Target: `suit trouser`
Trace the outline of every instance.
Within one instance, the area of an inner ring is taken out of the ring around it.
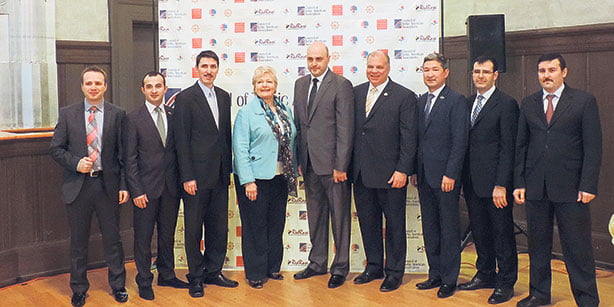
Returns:
[[[96,214],[102,236],[105,261],[108,267],[108,282],[113,291],[121,289],[125,286],[126,274],[124,264],[124,256],[119,229],[119,205],[116,200],[111,200],[106,193],[102,176],[94,178],[86,176],[82,188],[74,202],[66,205],[71,237],[70,242],[71,269],[70,286],[73,293],[85,293],[89,288],[89,282],[87,278],[88,246],[90,234],[92,215]]]
[[[551,299],[551,256],[553,236],[553,221],[556,216],[562,250],[570,281],[572,293],[578,306],[598,306],[599,302],[596,280],[591,233],[591,219],[589,205],[576,202],[559,203],[551,201],[546,198],[542,200],[527,200],[527,207],[526,207],[529,237],[530,275],[530,295]]]
[[[354,185],[354,196],[367,263],[365,271],[372,273],[381,273],[383,269],[388,276],[402,277],[404,273],[406,257],[406,199],[407,187],[399,188],[378,189],[365,187],[361,176]],[[385,245],[386,258],[384,270],[384,257],[382,223],[382,212],[386,220]]]
[[[138,273],[136,277],[136,281],[139,286],[151,286],[153,278],[150,268],[151,266],[151,242],[155,225],[157,228],[157,254],[156,265],[159,279],[166,280],[175,278],[174,265],[174,238],[179,206],[179,198],[172,196],[165,185],[164,189],[160,197],[154,199],[148,197],[149,202],[145,208],[133,207],[134,243],[135,260]]]
[[[189,272],[187,277],[191,282],[202,281],[207,278],[220,274],[224,264],[226,253],[228,237],[228,187],[225,185],[211,189],[198,188],[196,195],[192,196],[184,192],[184,213],[185,235],[185,246]],[[204,245],[205,249],[204,253],[200,251],[200,245],[203,233],[203,224],[204,226]]]
[[[309,162],[307,169],[304,173],[309,230],[312,247],[309,256],[309,267],[317,272],[326,272],[328,263],[329,221],[329,213],[331,218],[332,230],[335,247],[335,255],[330,270],[330,274],[347,276],[349,268],[350,226],[351,228],[350,205],[351,201],[350,186],[347,181],[335,183],[332,175],[316,175]]]
[[[467,205],[470,221],[470,225],[478,257],[476,263],[477,271],[477,276],[483,280],[496,282],[496,288],[513,288],[517,280],[518,270],[518,262],[513,220],[513,196],[510,190],[507,191],[507,206],[503,208],[498,208],[494,205],[492,197],[482,198],[478,196],[472,186],[468,185],[464,190],[464,194]]]
[[[288,193],[286,181],[283,175],[278,175],[270,180],[256,180],[257,190],[257,197],[255,201],[251,201],[246,197],[244,185],[235,184],[242,226],[242,249],[246,278],[253,281],[266,279],[272,273],[279,272],[283,256],[283,233],[285,224]],[[240,182],[235,175],[235,183]]]
[[[429,267],[429,278],[434,279],[441,279],[444,284],[456,285],[457,280],[460,268],[460,257],[459,248],[460,244],[459,197],[459,184],[456,184],[453,190],[449,192],[443,192],[440,187],[434,188],[424,181],[419,183],[418,188],[420,201],[423,235]]]

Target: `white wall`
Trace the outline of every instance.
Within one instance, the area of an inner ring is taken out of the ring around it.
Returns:
[[[109,42],[109,30],[108,5],[107,0],[55,0],[56,4],[56,40],[93,41]]]
[[[514,31],[580,25],[607,23],[614,22],[612,15],[614,11],[614,0],[510,0],[503,1],[493,0],[444,0],[444,36],[457,36],[466,34],[465,22],[468,15],[496,14],[505,14],[506,31]]]

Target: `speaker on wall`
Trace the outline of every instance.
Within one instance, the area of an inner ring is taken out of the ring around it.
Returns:
[[[489,56],[495,58],[497,62],[499,72],[506,72],[505,41],[505,23],[503,14],[497,14],[493,15],[469,15],[466,23],[467,27],[469,54],[468,64],[470,71],[473,67],[473,60],[479,56]]]

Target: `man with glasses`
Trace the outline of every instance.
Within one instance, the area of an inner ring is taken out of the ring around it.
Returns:
[[[463,189],[470,220],[470,225],[478,257],[476,263],[477,272],[470,282],[459,284],[459,290],[473,290],[487,288],[496,289],[487,301],[491,304],[498,304],[510,300],[514,294],[513,288],[517,278],[517,263],[516,244],[514,235],[512,186],[514,154],[519,108],[516,100],[495,87],[495,83],[499,75],[495,58],[480,56],[474,60],[472,74],[473,83],[478,93],[468,99],[469,121],[470,125],[468,149],[463,170]]]

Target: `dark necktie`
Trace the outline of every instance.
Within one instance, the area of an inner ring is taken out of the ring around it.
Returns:
[[[160,106],[159,106],[154,109],[157,114],[157,119],[156,123],[157,129],[162,141],[162,142],[165,147],[166,137],[166,130],[164,124],[163,117],[163,112]]]
[[[478,95],[477,97],[477,101],[476,106],[472,114],[471,119],[471,125],[472,127],[475,123],[475,119],[476,120],[483,106],[483,102],[485,97],[481,95]]]
[[[553,116],[554,111],[553,102],[553,98],[556,96],[552,94],[546,96],[547,102],[548,102],[546,112],[546,114],[545,112],[547,122],[549,125]]]
[[[97,171],[101,169],[101,164],[99,160],[99,151],[98,128],[95,113],[98,110],[96,106],[91,106],[88,111],[89,113],[87,120],[86,139],[88,151],[88,156],[93,162],[92,170]]]
[[[317,85],[318,81],[317,77],[312,79],[313,85],[310,91],[308,101],[308,112],[311,113],[312,111],[315,98],[317,91]]]
[[[434,97],[434,95],[429,93],[427,99],[424,112],[425,112],[425,121],[428,120],[429,114],[430,114],[432,101]]]

